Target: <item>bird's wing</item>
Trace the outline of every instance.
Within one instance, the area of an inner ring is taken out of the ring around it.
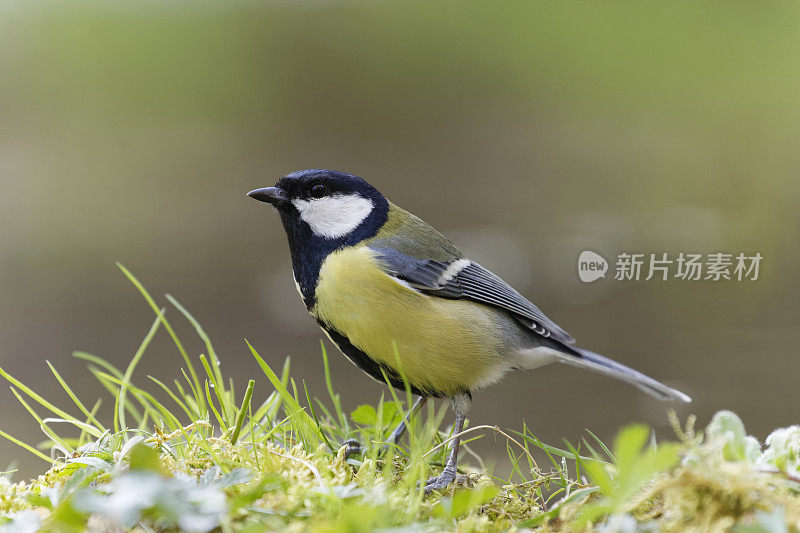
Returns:
[[[523,324],[540,335],[553,338],[563,343],[571,344],[575,341],[570,335],[551,320],[537,307],[500,278],[480,265],[465,258],[443,261],[416,258],[393,249],[373,248],[388,273],[410,284],[413,288],[432,296],[454,299],[466,299],[495,307],[509,312]]]

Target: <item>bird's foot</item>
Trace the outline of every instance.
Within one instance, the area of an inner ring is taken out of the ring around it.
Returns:
[[[440,475],[427,480],[425,487],[425,495],[429,494],[434,491],[441,491],[445,489],[455,482],[458,476],[454,467],[446,467]]]
[[[340,447],[345,446],[344,457],[346,459],[354,455],[359,455],[364,453],[364,447],[357,439],[349,439],[344,441]],[[387,454],[394,445],[390,443],[383,443],[378,448],[378,452],[377,457],[380,459],[387,455]]]
[[[358,440],[354,439],[348,439],[342,443],[342,447],[344,447],[343,457],[346,459],[354,455],[358,455],[363,453],[363,446]]]
[[[395,445],[392,443],[382,443],[378,448],[378,453],[377,458],[382,459],[388,456],[390,459],[395,455],[388,452],[394,451]]]

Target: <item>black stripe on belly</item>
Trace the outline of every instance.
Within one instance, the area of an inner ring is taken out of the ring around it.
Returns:
[[[318,324],[326,332],[337,347],[346,357],[362,370],[374,379],[384,384],[387,378],[392,386],[401,391],[405,391],[405,384],[397,372],[390,368],[377,362],[351,343],[347,337],[341,334],[331,327],[322,321],[317,320]],[[420,396],[431,397],[429,396],[440,397],[449,395],[435,391],[422,390],[409,383],[411,392]],[[386,379],[382,376],[384,371],[386,375]]]

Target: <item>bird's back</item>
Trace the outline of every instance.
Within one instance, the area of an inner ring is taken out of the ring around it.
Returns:
[[[363,241],[364,245],[378,249],[392,249],[412,257],[447,262],[464,257],[463,253],[443,235],[430,225],[415,215],[390,202],[387,220],[374,237]]]

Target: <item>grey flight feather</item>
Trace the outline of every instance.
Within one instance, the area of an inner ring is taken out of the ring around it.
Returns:
[[[431,296],[454,299],[466,299],[505,310],[520,323],[539,335],[539,345],[552,349],[560,362],[592,370],[627,382],[661,400],[692,401],[688,396],[626,366],[598,354],[575,346],[571,336],[543,314],[540,310],[501,279],[478,264],[465,259],[442,261],[415,258],[393,249],[373,248],[389,273],[408,283],[414,288]]]
[[[432,296],[454,299],[467,299],[504,310],[512,314],[519,322],[543,337],[550,337],[562,343],[571,344],[575,341],[570,335],[551,320],[545,316],[543,312],[496,275],[476,263],[463,259],[447,262],[411,257],[394,249],[375,249],[379,254],[379,258],[393,275],[407,282],[413,287]]]

